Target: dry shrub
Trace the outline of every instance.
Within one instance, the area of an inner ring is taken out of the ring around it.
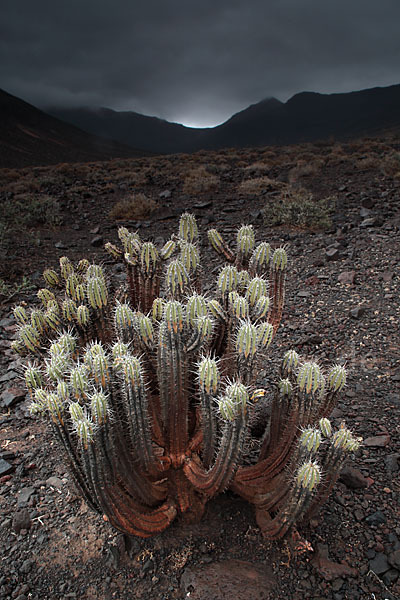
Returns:
[[[12,169],[6,168],[4,169],[0,169],[0,183],[1,185],[5,185],[11,182],[14,182],[20,179],[22,177],[17,169]]]
[[[156,201],[142,193],[137,193],[126,197],[115,203],[109,214],[109,218],[116,220],[139,220],[144,219],[150,215],[157,207]]]
[[[375,155],[371,155],[363,157],[358,160],[357,159],[356,165],[359,170],[364,170],[377,169],[381,167],[381,161],[379,157]]]
[[[400,178],[400,152],[394,152],[383,159],[381,165],[383,173],[388,176],[396,178]]]
[[[260,176],[265,175],[269,172],[270,168],[270,164],[258,161],[247,166],[243,169],[245,174],[247,175],[254,176]]]
[[[110,179],[115,182],[118,183],[122,182],[132,186],[138,186],[145,185],[147,180],[146,176],[148,172],[140,171],[136,172],[131,169],[127,168],[114,173],[110,177]]]
[[[306,160],[302,159],[297,162],[297,165],[290,170],[288,175],[288,179],[290,183],[294,183],[300,179],[306,177],[315,176],[319,172],[324,162],[320,159],[315,159],[311,162],[307,162]]]
[[[295,188],[288,186],[281,194],[279,198],[274,198],[263,211],[264,221],[267,225],[273,226],[280,225],[287,225],[315,229],[324,229],[331,226],[331,215],[334,209],[336,201],[336,197],[329,197],[318,200],[314,198],[312,193],[302,188]]]
[[[285,183],[275,180],[269,178],[269,177],[265,176],[252,179],[245,180],[240,184],[238,189],[239,193],[247,195],[260,195],[267,192],[283,189],[286,185]]]
[[[198,194],[208,192],[216,188],[220,181],[219,177],[209,172],[204,165],[190,170],[184,181],[183,188],[183,192],[186,194]]]

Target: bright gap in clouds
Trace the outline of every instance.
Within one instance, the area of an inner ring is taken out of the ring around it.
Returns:
[[[205,122],[194,121],[184,120],[179,120],[178,123],[185,126],[185,127],[198,129],[205,128],[212,128],[219,125],[223,123],[224,121],[219,120],[211,123],[209,121]]]

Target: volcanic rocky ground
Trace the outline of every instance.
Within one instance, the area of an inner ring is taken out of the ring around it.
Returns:
[[[0,171],[2,205],[10,208],[2,215],[12,235],[3,239],[3,302],[1,307],[0,444],[0,597],[6,599],[165,599],[186,598],[210,600],[219,598],[373,600],[400,598],[400,408],[399,277],[400,179],[396,169],[399,139],[383,138],[345,144],[305,145],[282,148],[219,152],[122,161]],[[75,260],[84,256],[100,260],[117,281],[123,274],[105,255],[102,243],[115,239],[121,223],[139,231],[142,237],[162,242],[176,229],[179,214],[186,210],[194,213],[202,230],[202,255],[205,286],[210,287],[218,262],[206,244],[205,229],[216,226],[231,241],[240,223],[253,223],[258,237],[276,245],[286,244],[290,260],[285,311],[280,329],[260,374],[268,381],[279,358],[290,347],[326,366],[336,362],[348,366],[348,385],[331,418],[336,428],[343,422],[364,440],[360,450],[349,461],[331,497],[301,534],[313,549],[298,553],[288,541],[270,543],[260,535],[251,507],[229,492],[208,503],[202,522],[192,526],[178,519],[165,533],[150,539],[124,539],[77,497],[55,440],[43,420],[28,416],[28,401],[20,379],[21,362],[9,349],[17,327],[11,312],[14,302],[34,303],[42,269],[66,254]],[[312,192],[315,200],[336,196],[331,225],[326,230],[282,224],[271,227],[268,219],[289,183],[295,191],[299,186]],[[44,196],[53,200],[58,219],[42,216],[18,227],[10,209],[18,195],[31,202]],[[116,202],[136,192],[145,194],[153,211],[143,217],[110,218],[110,211]],[[16,290],[24,272],[31,286]]]

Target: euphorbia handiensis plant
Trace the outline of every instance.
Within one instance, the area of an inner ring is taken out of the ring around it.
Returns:
[[[347,453],[356,450],[358,443],[344,426],[333,434],[328,417],[346,381],[345,368],[336,365],[325,376],[316,363],[301,360],[294,350],[284,354],[280,375],[274,386],[263,387],[259,379],[259,366],[264,366],[282,316],[287,258],[285,248],[272,249],[266,241],[256,245],[253,227],[243,225],[237,232],[236,248],[230,248],[215,229],[208,232],[211,245],[228,262],[217,275],[213,295],[201,295],[202,274],[196,220],[186,213],[180,219],[179,232],[160,249],[124,228],[119,228],[120,247],[107,243],[106,250],[126,267],[127,286],[113,291],[102,268],[84,259],[74,266],[67,257],[60,258],[60,270],[48,269],[43,273],[47,286],[37,293],[43,307],[29,312],[21,305],[13,310],[20,327],[14,350],[35,357],[25,370],[26,385],[32,397],[31,412],[45,415],[61,443],[77,487],[90,507],[107,516],[113,527],[127,534],[145,537],[163,531],[179,513],[199,519],[208,500],[229,487],[255,506],[258,523],[266,537],[280,538],[306,518],[328,496]]]

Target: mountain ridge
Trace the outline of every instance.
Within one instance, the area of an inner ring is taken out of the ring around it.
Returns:
[[[329,138],[346,139],[356,136],[373,133],[386,128],[400,129],[400,84],[390,86],[370,88],[354,92],[325,94],[305,91],[295,94],[284,103],[271,96],[240,111],[221,124],[212,128],[196,129],[130,111],[117,112],[110,109],[101,109],[112,112],[97,114],[93,108],[78,109],[50,109],[50,113],[61,119],[65,119],[86,130],[129,144],[155,152],[190,152],[203,149],[212,150],[235,146],[239,147],[308,142]]]

